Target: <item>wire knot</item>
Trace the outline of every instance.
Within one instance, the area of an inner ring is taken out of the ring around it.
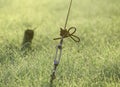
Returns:
[[[71,39],[72,39],[76,42],[80,42],[80,38],[77,36],[73,34],[76,32],[76,28],[75,27],[71,27],[67,30],[68,29],[64,29],[60,28],[60,36],[62,37],[56,38],[53,39],[56,40],[63,38],[71,37]]]

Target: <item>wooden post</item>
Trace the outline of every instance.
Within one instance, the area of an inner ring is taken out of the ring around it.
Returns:
[[[32,40],[34,36],[34,30],[26,29],[28,30],[25,30],[23,39],[22,46],[21,50],[25,50],[26,48],[30,49],[31,47]]]

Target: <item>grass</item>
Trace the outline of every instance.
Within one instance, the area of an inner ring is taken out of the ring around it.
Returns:
[[[69,0],[28,0],[30,1],[24,0],[0,0],[0,59],[0,87],[49,87],[49,83],[51,71],[53,67],[53,63],[55,51],[55,47],[60,41],[53,41],[53,38],[59,37],[59,28],[64,26],[65,19],[68,7]],[[64,40],[62,58],[57,70],[57,77],[54,81],[53,87],[120,87],[120,18],[119,14],[120,14],[119,8],[120,10],[119,0],[73,0],[73,3],[69,20],[68,24],[68,28],[72,26],[76,26],[77,30],[77,34],[81,39],[81,43],[76,43],[69,38]],[[20,50],[23,37],[24,30],[28,28],[33,28],[35,27],[38,26],[38,28],[35,32],[34,39],[32,45],[32,50],[25,55]]]

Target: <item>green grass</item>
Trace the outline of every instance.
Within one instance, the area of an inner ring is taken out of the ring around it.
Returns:
[[[64,24],[68,7],[69,0],[10,0],[0,0],[0,59],[0,87],[49,87],[49,83],[51,71],[53,67],[53,63],[55,51],[55,48],[59,41],[53,41],[53,38],[59,37],[59,28],[64,26]],[[73,0],[73,3],[69,20],[67,27],[76,26],[77,30],[77,34],[81,39],[81,43],[76,43],[69,38],[65,39],[63,45],[63,51],[61,61],[59,65],[56,73],[57,77],[54,81],[53,87],[120,87],[120,10],[120,0]],[[32,50],[25,55],[20,50],[24,32],[24,30],[28,28],[33,28],[37,26],[39,26],[35,33],[34,39],[32,45]]]

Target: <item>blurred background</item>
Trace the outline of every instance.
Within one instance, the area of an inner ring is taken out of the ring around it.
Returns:
[[[49,79],[52,67],[52,64],[54,59],[55,47],[60,41],[53,41],[53,38],[59,37],[59,33],[60,27],[64,27],[65,21],[70,0],[0,0],[0,46],[1,44],[0,51],[0,87],[48,87]],[[81,41],[80,43],[76,43],[70,39],[65,39],[64,42],[62,59],[59,68],[57,72],[58,77],[55,83],[56,87],[120,87],[120,57],[120,0],[73,0],[72,6],[68,22],[67,28],[72,27],[70,26],[75,26],[77,29],[76,35],[80,37]],[[24,32],[27,28],[32,29],[36,27],[38,28],[34,31],[35,33],[34,38],[32,42],[32,48],[35,51],[29,52],[27,56],[23,56],[23,55],[20,51],[21,45],[23,38]]]

